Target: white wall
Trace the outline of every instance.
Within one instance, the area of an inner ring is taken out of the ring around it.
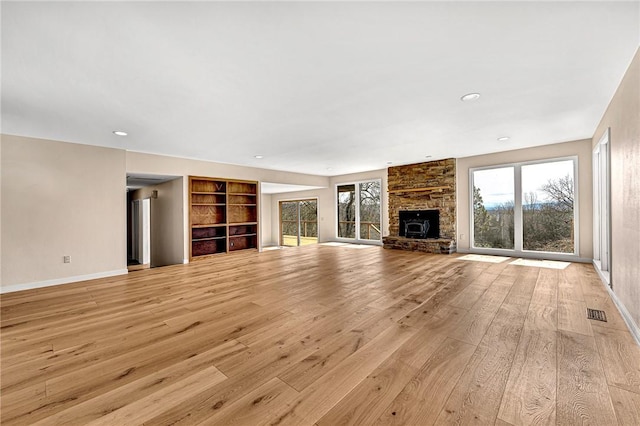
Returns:
[[[278,244],[280,228],[279,219],[279,201],[313,198],[318,198],[318,230],[320,242],[335,241],[337,228],[336,222],[337,218],[337,202],[336,185],[341,184],[376,179],[381,179],[382,227],[383,237],[389,234],[388,206],[388,198],[387,169],[382,169],[366,172],[336,176],[329,178],[328,185],[324,188],[305,191],[294,192],[272,195],[271,211],[272,219],[272,235],[271,239],[274,244]]]
[[[593,254],[592,239],[592,177],[591,154],[591,140],[582,140],[503,152],[457,159],[456,169],[457,179],[457,221],[458,237],[457,246],[462,251],[468,250],[470,243],[470,216],[469,169],[479,167],[573,156],[578,156],[578,175],[576,181],[578,192],[579,238],[578,247],[578,257],[591,259]]]
[[[606,129],[610,126],[611,204],[611,279],[613,291],[628,313],[627,317],[634,323],[636,336],[640,341],[640,166],[640,48],[636,54],[620,85],[593,136],[592,145],[597,144]]]
[[[126,192],[125,153],[121,150],[13,136],[1,135],[2,213],[2,291],[73,281],[85,278],[126,273]],[[71,263],[62,263],[65,255],[71,256]]]
[[[260,233],[261,243],[262,247],[269,246],[278,245],[277,241],[272,241],[272,196],[269,194],[261,194],[260,199]]]

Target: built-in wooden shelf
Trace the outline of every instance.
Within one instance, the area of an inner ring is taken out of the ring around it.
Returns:
[[[258,183],[254,181],[248,181],[203,177],[189,176],[189,211],[191,235],[191,241],[190,260],[204,259],[219,254],[258,248]]]

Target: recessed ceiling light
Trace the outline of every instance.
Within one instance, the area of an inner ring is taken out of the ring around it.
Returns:
[[[118,136],[127,136],[128,134],[127,132],[121,131],[113,131],[113,135],[114,134]]]
[[[327,167],[326,171],[327,170],[330,171],[334,169],[331,167]]]
[[[480,94],[478,93],[470,93],[463,95],[460,99],[463,101],[470,101],[477,100],[480,96]]]
[[[386,162],[387,165],[391,165],[394,164],[390,161]]]
[[[265,157],[262,155],[255,155],[254,158],[258,159],[262,159]]]
[[[501,137],[497,138],[498,141],[503,142],[510,140],[510,137],[506,136]]]
[[[432,155],[426,155],[425,158],[432,158]]]

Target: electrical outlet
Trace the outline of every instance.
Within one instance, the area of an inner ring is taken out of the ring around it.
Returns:
[[[70,261],[70,256],[67,255],[63,257],[63,262],[66,263],[70,263],[71,259]]]
[[[464,234],[460,234],[460,238],[458,238],[462,241],[464,241]]]

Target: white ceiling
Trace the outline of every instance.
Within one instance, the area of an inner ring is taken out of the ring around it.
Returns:
[[[230,3],[194,2],[2,2],[2,133],[14,134],[312,174],[333,175],[384,168],[388,164],[423,162],[428,154],[434,159],[465,156],[591,137],[640,42],[640,10],[637,2],[353,2],[234,2]],[[479,91],[483,97],[472,103],[460,102],[461,95]],[[113,136],[112,130],[127,130],[128,137]],[[512,139],[506,143],[495,140],[504,134]]]

